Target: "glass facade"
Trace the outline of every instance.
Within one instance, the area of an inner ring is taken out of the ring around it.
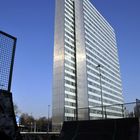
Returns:
[[[119,104],[123,103],[122,88],[118,56],[117,47],[114,29],[110,25],[104,18],[96,9],[89,0],[56,0],[55,28],[54,58],[53,75],[53,104],[52,115],[53,126],[60,125],[65,121],[78,119],[80,120],[101,118],[103,113],[101,107],[96,110],[93,110],[92,107],[104,105]],[[113,108],[106,110],[110,118],[117,117],[121,116],[121,107],[113,107]],[[100,69],[96,67],[100,64]],[[81,109],[86,108],[88,109]]]

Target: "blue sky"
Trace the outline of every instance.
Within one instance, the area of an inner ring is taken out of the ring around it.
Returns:
[[[21,112],[26,112],[35,116],[36,117],[43,116],[47,116],[47,108],[49,103],[51,106],[52,95],[52,71],[53,57],[54,23],[54,0],[14,0],[0,0],[0,30],[4,31],[13,35],[17,37],[18,41],[17,44],[15,60],[13,76],[12,89],[14,102],[18,105]],[[91,0],[94,5],[102,14],[108,21],[112,25],[116,32],[119,54],[123,87],[123,94],[126,102],[135,101],[136,98],[140,98],[140,32],[140,1],[138,0]]]

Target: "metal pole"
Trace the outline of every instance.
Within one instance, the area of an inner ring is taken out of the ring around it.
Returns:
[[[124,107],[122,103],[122,116],[124,119]]]
[[[100,67],[102,66],[100,64],[95,68],[98,68],[99,72],[100,81],[100,85],[101,97],[101,102],[102,114],[102,119],[104,119],[103,106],[103,100],[102,87],[102,81],[101,77],[102,78],[101,71]]]
[[[49,117],[50,109],[50,105],[48,105],[48,133],[49,131]]]
[[[88,107],[88,120],[90,120],[90,107]]]
[[[34,132],[36,132],[36,121],[34,121]]]
[[[31,125],[31,129],[30,132],[32,132],[32,122],[29,124]]]
[[[107,119],[107,117],[106,106],[104,106],[105,108],[104,107],[105,112],[104,110],[105,114],[105,119]]]

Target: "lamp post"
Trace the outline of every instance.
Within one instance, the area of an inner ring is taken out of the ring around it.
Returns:
[[[101,70],[101,65],[99,63],[98,66],[95,67],[98,68],[99,72],[100,81],[100,85],[101,97],[101,102],[102,114],[102,119],[104,119],[103,108],[103,99],[102,86],[102,81],[101,77],[102,79]]]
[[[49,131],[49,121],[50,109],[50,105],[48,105],[48,133]]]

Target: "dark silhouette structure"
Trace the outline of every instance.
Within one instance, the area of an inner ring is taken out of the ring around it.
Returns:
[[[58,140],[84,140],[88,139],[89,140],[139,140],[139,119],[137,118],[124,118],[120,119],[113,119],[99,120],[81,121],[71,121],[64,122],[62,130],[60,135],[60,139]]]
[[[12,76],[14,61],[15,52],[16,44],[16,38],[4,32],[0,31],[0,139],[7,140],[21,140],[20,133],[19,133],[15,118],[14,110],[13,108],[12,93],[10,92],[11,88]]]

